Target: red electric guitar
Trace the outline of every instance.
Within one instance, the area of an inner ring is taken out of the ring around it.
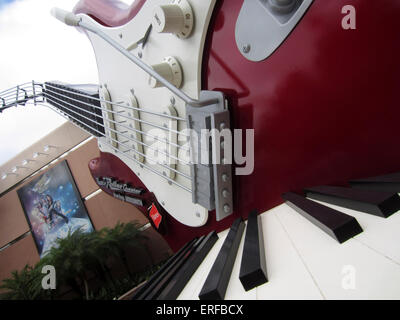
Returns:
[[[2,109],[34,99],[38,103],[45,103],[97,137],[102,156],[89,162],[91,173],[103,190],[135,205],[153,220],[173,249],[177,249],[193,237],[228,228],[237,217],[246,218],[252,209],[264,212],[282,203],[282,193],[320,185],[346,185],[349,180],[385,174],[400,171],[400,151],[397,147],[398,138],[400,71],[400,42],[398,37],[400,2],[391,0],[372,1],[342,0],[224,0],[137,0],[129,7],[116,1],[96,0],[80,0],[72,13],[55,10],[54,15],[62,21],[85,31],[94,48],[99,74],[99,86],[78,86],[54,82],[26,84],[0,93]],[[356,21],[347,21],[345,6],[355,9]]]

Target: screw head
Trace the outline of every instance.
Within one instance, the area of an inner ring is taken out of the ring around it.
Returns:
[[[242,49],[244,53],[249,53],[251,49],[251,48],[250,44],[245,44],[247,45],[244,45]]]

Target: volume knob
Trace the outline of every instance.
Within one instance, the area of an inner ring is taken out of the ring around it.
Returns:
[[[165,60],[161,64],[152,65],[152,69],[169,82],[172,83],[175,87],[179,88],[182,83],[183,74],[182,76],[182,70],[178,61],[173,57],[170,56],[163,59]],[[150,87],[154,88],[161,87],[163,84],[153,77],[150,76],[148,82]]]
[[[296,0],[269,0],[269,3],[274,11],[275,11],[282,14],[286,14],[292,12],[296,6],[297,2]]]
[[[175,0],[169,5],[161,5],[156,7],[153,12],[152,23],[154,30],[160,33],[171,33],[175,35],[180,38],[186,38],[190,35],[193,28],[194,19],[193,18],[193,13],[190,5],[187,0]]]

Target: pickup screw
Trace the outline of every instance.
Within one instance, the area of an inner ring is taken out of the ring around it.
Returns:
[[[231,208],[230,207],[228,204],[225,204],[223,207],[223,208],[225,212],[225,213],[229,213]]]
[[[244,48],[242,49],[244,53],[249,53],[251,49],[251,48],[250,44],[248,44],[242,47]]]

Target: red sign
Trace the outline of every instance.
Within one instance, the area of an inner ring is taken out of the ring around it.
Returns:
[[[153,222],[158,230],[160,224],[162,220],[162,217],[154,203],[153,203],[149,213],[149,215],[153,221]]]

